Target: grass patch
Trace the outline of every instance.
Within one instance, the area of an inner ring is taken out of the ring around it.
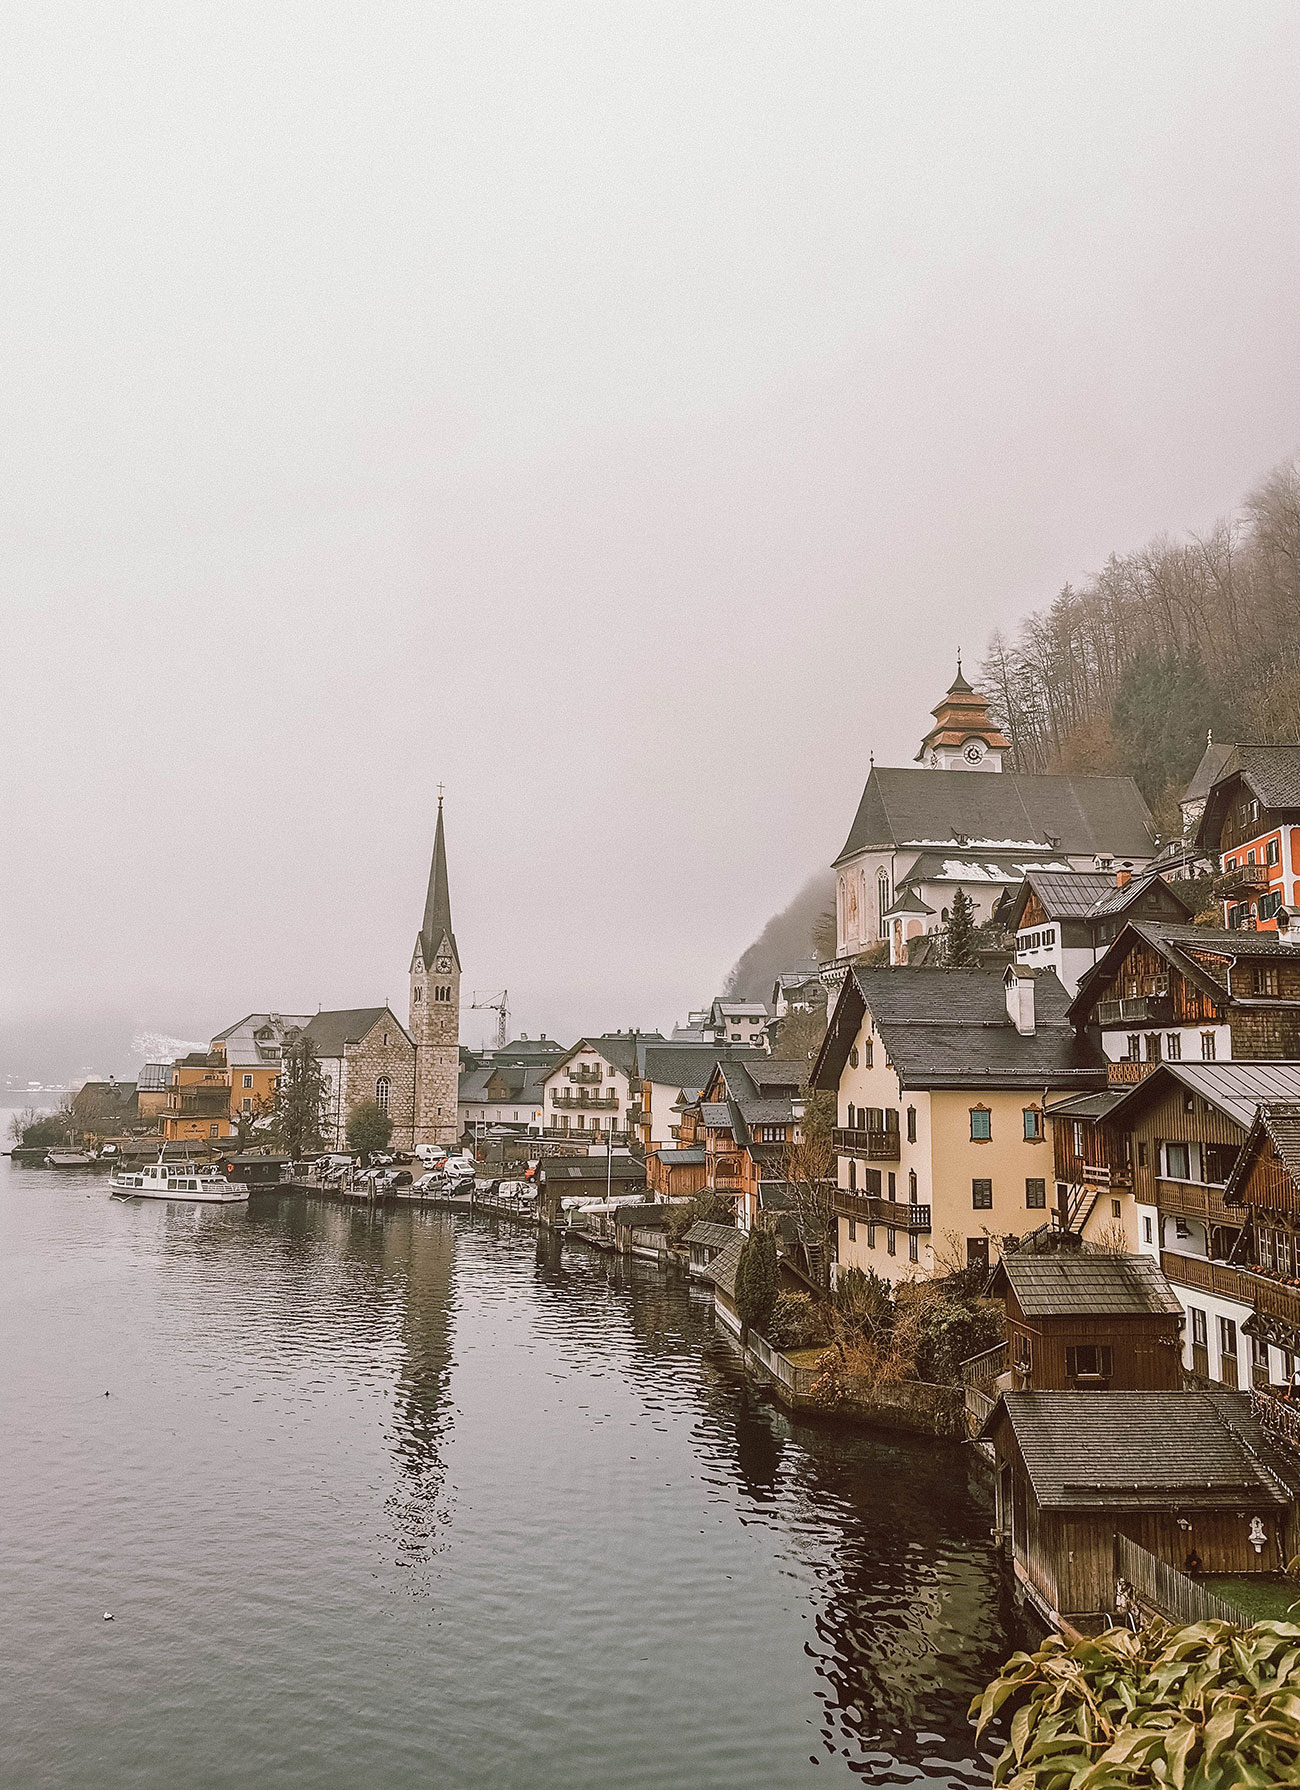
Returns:
[[[1280,1575],[1198,1575],[1196,1582],[1234,1606],[1253,1620],[1284,1620],[1290,1616],[1292,1606],[1300,1603],[1300,1586]]]

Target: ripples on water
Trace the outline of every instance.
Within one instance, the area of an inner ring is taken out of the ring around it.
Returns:
[[[701,1296],[647,1266],[612,1261],[480,1219],[353,1208],[267,1196],[228,1210],[110,1201],[101,1178],[14,1170],[0,1163],[0,1334],[4,1355],[0,1546],[7,1603],[0,1644],[9,1715],[0,1730],[0,1780],[6,1786],[284,1787],[495,1786],[752,1790],[811,1782],[961,1785],[987,1782],[986,1765],[973,1760],[965,1706],[1018,1637],[988,1537],[989,1513],[965,1454],[948,1446],[791,1423],[740,1376]]]

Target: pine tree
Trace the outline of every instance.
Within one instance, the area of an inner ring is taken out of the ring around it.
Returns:
[[[746,1340],[751,1327],[763,1333],[770,1321],[775,1305],[778,1286],[778,1265],[775,1238],[767,1231],[753,1231],[743,1246],[737,1265],[735,1288],[736,1309],[742,1325],[742,1341]]]
[[[978,962],[976,931],[972,902],[960,885],[955,891],[947,931],[944,960],[947,967],[975,967]]]
[[[282,1146],[290,1156],[299,1157],[321,1148],[325,1100],[324,1076],[314,1043],[302,1028],[294,1028],[286,1034],[282,1055],[280,1081],[274,1108],[275,1128]]]

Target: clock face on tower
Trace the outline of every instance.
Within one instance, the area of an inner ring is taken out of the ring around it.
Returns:
[[[452,963],[450,957],[443,955],[437,958],[435,965],[436,970],[442,974],[449,973],[452,967]]]
[[[982,760],[985,754],[985,748],[982,742],[975,740],[970,740],[963,750],[963,757],[967,763],[973,766],[978,765]]]

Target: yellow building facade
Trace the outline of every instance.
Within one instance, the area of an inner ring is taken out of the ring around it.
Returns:
[[[1010,972],[1010,983],[997,971],[904,969],[849,972],[814,1072],[814,1085],[836,1093],[836,1194],[838,1267],[868,1269],[891,1281],[948,1274],[974,1263],[996,1261],[1000,1237],[1025,1234],[1053,1221],[1055,1186],[1046,1106],[1065,1091],[1105,1085],[1105,1067],[1093,1049],[1065,1022],[1066,995],[1057,979]]]

